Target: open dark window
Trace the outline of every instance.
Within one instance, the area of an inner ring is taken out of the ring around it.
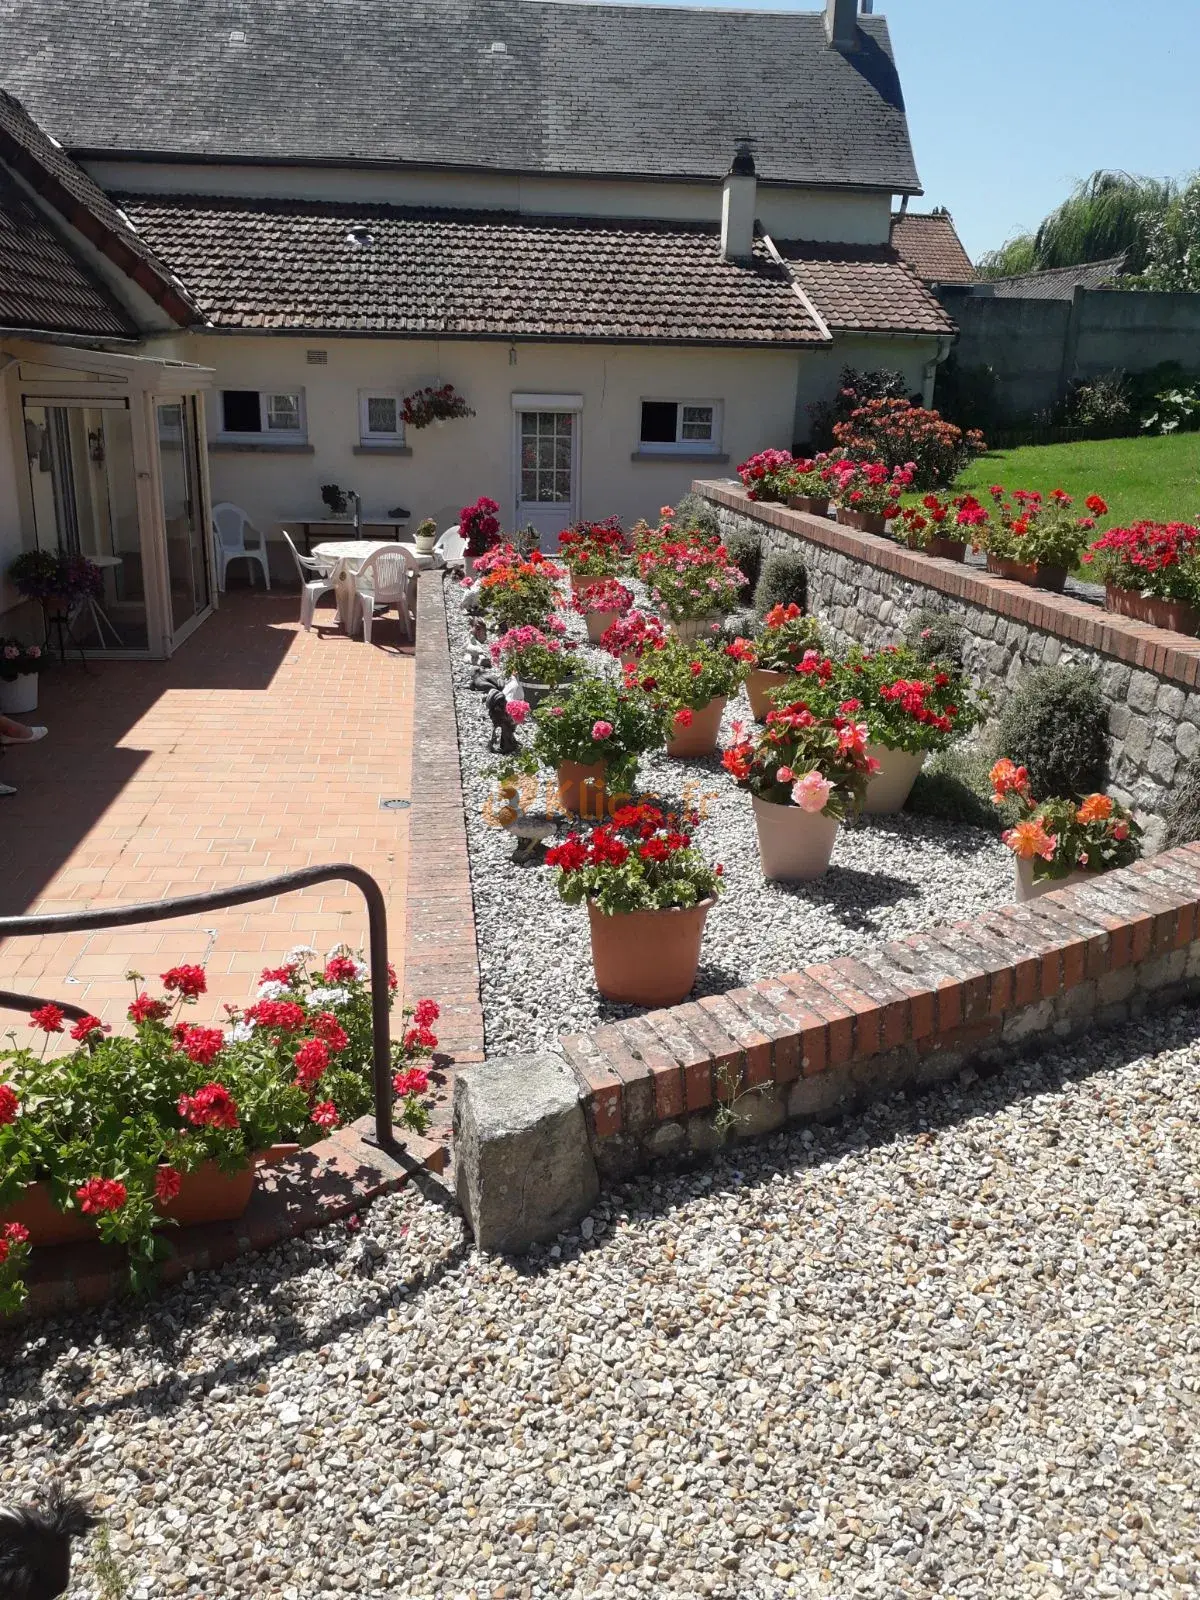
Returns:
[[[643,401],[641,411],[641,426],[640,439],[643,444],[675,444],[677,440],[679,406],[673,402]]]
[[[226,433],[246,433],[263,431],[259,391],[222,390],[223,428]]]

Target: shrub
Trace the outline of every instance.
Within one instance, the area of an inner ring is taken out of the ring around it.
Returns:
[[[918,776],[906,806],[907,811],[981,828],[995,834],[1000,833],[1002,821],[990,798],[992,790],[987,776],[992,763],[987,742],[968,739],[934,753]]]
[[[797,605],[802,611],[807,610],[807,573],[803,558],[795,551],[771,551],[766,557],[755,589],[754,604],[757,614],[761,617],[777,606]]]
[[[1169,800],[1163,814],[1166,828],[1163,849],[1170,849],[1200,840],[1200,755],[1194,755],[1185,762],[1176,775]]]
[[[835,442],[852,457],[882,462],[891,469],[912,463],[916,470],[914,487],[921,492],[949,486],[972,458],[985,452],[986,446],[982,434],[975,430],[967,432],[944,420],[939,413],[901,398],[872,399],[854,410],[846,421],[838,423],[833,429]]]
[[[1114,371],[1074,385],[1063,406],[1063,421],[1068,425],[1074,425],[1098,432],[1116,434],[1133,431],[1136,426],[1131,388],[1127,373]]]
[[[699,495],[690,492],[682,497],[674,509],[674,525],[678,532],[697,532],[719,541],[721,533],[717,512],[710,502]]]
[[[1107,706],[1096,674],[1080,666],[1055,666],[1036,670],[1022,681],[1002,709],[997,722],[995,753],[1027,769],[1033,792],[1064,798],[1080,797],[1104,788],[1108,756]]]
[[[908,386],[903,373],[892,369],[876,369],[863,372],[846,366],[840,375],[838,392],[832,401],[821,401],[809,406],[811,443],[817,451],[827,451],[833,447],[835,425],[847,420],[856,408],[871,399],[905,399],[908,395]]]
[[[731,560],[745,575],[745,582],[738,591],[738,606],[750,605],[761,571],[763,555],[761,538],[751,532],[734,530],[725,538],[725,547]]]
[[[963,664],[965,632],[961,624],[947,614],[922,607],[910,615],[903,629],[903,641],[922,663],[949,662],[961,668]]]
[[[938,368],[934,398],[935,406],[942,417],[963,429],[996,430],[1004,420],[998,392],[998,378],[994,368],[987,364],[963,365],[952,355]]]

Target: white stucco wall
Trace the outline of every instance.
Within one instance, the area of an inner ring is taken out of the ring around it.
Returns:
[[[848,366],[860,371],[883,369],[898,370],[904,374],[910,393],[922,393],[928,365],[939,355],[939,342],[935,337],[902,339],[884,336],[840,335],[834,344],[806,356],[799,373],[795,422],[795,440],[800,443],[808,438],[809,406],[818,401],[833,398],[842,369]]]
[[[499,501],[507,525],[515,520],[516,472],[514,393],[580,394],[580,515],[597,519],[615,513],[628,523],[679,497],[696,476],[732,475],[739,461],[764,445],[790,445],[800,364],[810,358],[793,352],[574,345],[519,345],[513,362],[508,344],[212,335],[191,335],[152,344],[153,353],[174,355],[215,368],[214,389],[304,390],[310,453],[232,453],[220,447],[220,395],[214,392],[208,408],[213,499],[240,504],[267,534],[276,534],[281,518],[321,510],[320,486],[331,481],[360,492],[366,511],[384,512],[398,503],[447,527],[463,505],[486,493]],[[452,381],[476,412],[475,417],[409,435],[410,457],[357,454],[359,388],[376,386],[409,393],[425,384]],[[728,463],[675,460],[635,461],[642,399],[720,400],[724,411],[721,451]],[[308,349],[326,351],[326,365],[308,365]],[[287,571],[282,548],[274,551],[274,570]]]
[[[362,202],[507,210],[521,213],[720,222],[722,186],[719,182],[686,184],[386,168],[343,168],[135,162],[110,159],[88,162],[88,169],[104,188],[116,191],[295,198],[312,201]],[[832,189],[805,189],[759,184],[756,214],[766,230],[778,237],[865,244],[888,242],[892,195]]]

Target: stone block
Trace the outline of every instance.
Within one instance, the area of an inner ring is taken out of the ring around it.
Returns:
[[[687,1132],[682,1122],[672,1121],[660,1125],[648,1137],[645,1142],[647,1152],[653,1157],[662,1157],[671,1156],[682,1152],[687,1142]]]
[[[833,1116],[854,1097],[850,1083],[838,1072],[825,1072],[814,1077],[802,1078],[792,1085],[788,1097],[787,1112],[789,1119],[820,1119]]]
[[[1171,684],[1163,684],[1159,689],[1156,702],[1158,711],[1165,714],[1173,722],[1178,722],[1183,715],[1186,697],[1183,690]]]
[[[499,1252],[519,1252],[548,1239],[583,1218],[599,1194],[599,1177],[589,1143],[578,1083],[563,1057],[548,1052],[504,1058],[461,1069],[455,1078],[454,1121],[458,1198],[480,1249]]]
[[[1101,674],[1101,687],[1106,698],[1115,701],[1124,700],[1128,690],[1132,669],[1120,663],[1110,663],[1103,668]]]
[[[736,1124],[732,1131],[740,1138],[749,1138],[767,1134],[779,1128],[787,1118],[788,1089],[771,1084],[761,1086],[739,1097],[732,1109],[736,1118]]]
[[[1160,738],[1154,740],[1147,759],[1147,764],[1150,774],[1165,784],[1170,783],[1179,761],[1178,753],[1164,740]]]
[[[1047,1031],[1052,1027],[1055,1019],[1054,1001],[1046,999],[1025,1007],[1007,1018],[1004,1024],[1002,1037],[1006,1043],[1014,1043]]]
[[[1200,733],[1195,724],[1189,721],[1182,721],[1176,731],[1175,746],[1181,756],[1185,759],[1190,759],[1200,747]]]
[[[1134,710],[1149,713],[1154,709],[1160,681],[1150,672],[1139,670],[1132,673],[1125,698]]]

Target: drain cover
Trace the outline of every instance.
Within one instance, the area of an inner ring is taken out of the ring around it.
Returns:
[[[410,808],[411,803],[408,799],[384,798],[379,801],[380,809],[389,810],[402,810]]]

